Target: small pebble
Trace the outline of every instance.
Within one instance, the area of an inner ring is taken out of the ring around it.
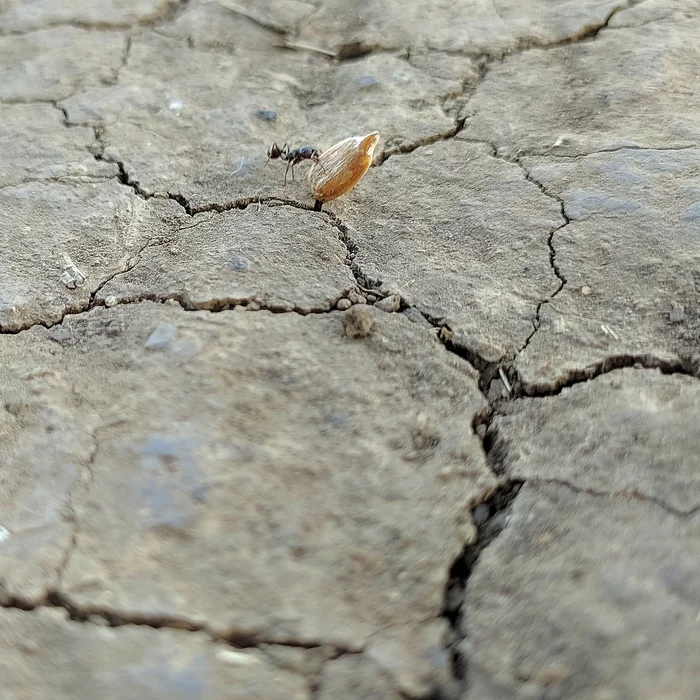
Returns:
[[[358,79],[358,83],[360,87],[365,88],[374,86],[378,84],[378,82],[373,76],[369,75],[364,75],[366,76],[362,76]]]
[[[591,293],[591,288],[588,286],[582,286],[581,290],[581,294],[585,296],[589,296]]]
[[[376,296],[372,294],[368,294],[366,298],[368,304],[373,304],[377,301],[377,297]]]
[[[340,310],[344,311],[348,309],[352,306],[352,302],[348,299],[346,298],[342,298],[337,302],[336,307],[339,311]]]
[[[554,663],[544,666],[536,671],[532,675],[532,679],[539,683],[547,686],[562,682],[569,674],[568,668],[562,665]]]
[[[681,304],[672,301],[671,305],[671,309],[669,313],[669,321],[672,323],[679,323],[683,321],[684,317],[684,306]]]
[[[220,649],[216,654],[218,659],[224,662],[239,666],[244,665],[259,664],[261,660],[252,654],[246,652],[242,652],[226,649]]]
[[[371,312],[367,307],[359,306],[354,306],[343,316],[343,321],[344,333],[347,338],[356,339],[368,337],[372,334],[374,327],[374,320]]]
[[[243,257],[236,257],[232,262],[232,268],[236,271],[246,271],[249,267],[249,262],[247,258]]]
[[[429,322],[417,308],[410,307],[406,309],[402,313],[407,319],[413,323],[423,326],[427,328],[432,328],[432,326]]]
[[[354,304],[366,304],[366,298],[362,295],[356,292],[350,292],[348,295],[348,299]]]
[[[110,308],[115,306],[119,303],[116,297],[112,295],[110,295],[105,298],[104,302],[106,307]]]
[[[95,625],[105,627],[109,627],[110,625],[109,620],[101,615],[97,615],[93,614],[88,617],[89,623]]]
[[[379,292],[382,296],[401,295],[401,291],[398,285],[394,283],[384,283],[379,290]]]
[[[77,341],[71,328],[60,325],[51,329],[50,336],[52,340],[62,345],[74,345]]]
[[[18,416],[25,406],[25,403],[21,401],[7,401],[4,406],[5,410],[12,415]]]
[[[259,119],[263,121],[270,122],[275,122],[277,118],[277,112],[267,109],[261,109],[255,112],[255,116]]]
[[[472,515],[475,525],[479,526],[485,523],[489,519],[490,513],[490,509],[488,505],[483,503],[476,506],[473,511]]]
[[[249,311],[256,311],[260,310],[261,306],[258,302],[254,301],[252,301],[248,303],[247,308]]]
[[[175,337],[175,327],[170,322],[161,322],[158,325],[149,336],[144,345],[145,349],[150,350],[160,350],[168,348],[168,347]]]
[[[32,654],[36,653],[39,649],[39,643],[34,639],[29,638],[25,638],[18,641],[17,646],[19,650],[27,654]]]
[[[379,309],[386,312],[392,313],[397,311],[400,307],[400,302],[401,300],[399,295],[392,295],[380,300],[376,302],[375,306]]]

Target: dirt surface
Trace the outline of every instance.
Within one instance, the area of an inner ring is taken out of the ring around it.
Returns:
[[[456,2],[113,0],[0,0],[0,696],[4,698],[327,700],[698,700],[700,692],[700,75],[700,4],[695,0],[460,0]],[[316,212],[304,162],[284,186],[284,163],[265,161],[271,142],[319,148],[375,130],[382,134],[373,166],[355,190]]]

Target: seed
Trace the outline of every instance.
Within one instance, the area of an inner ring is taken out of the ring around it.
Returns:
[[[356,185],[370,167],[374,151],[379,139],[379,132],[374,132],[365,136],[349,137],[332,146],[321,154],[318,160],[309,173],[309,177],[316,199],[320,202],[326,202],[334,199],[346,193]]]

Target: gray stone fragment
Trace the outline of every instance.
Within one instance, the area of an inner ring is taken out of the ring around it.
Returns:
[[[86,275],[80,270],[72,259],[67,253],[62,253],[63,265],[63,272],[60,276],[61,280],[68,289],[75,289],[84,285],[86,281]]]
[[[386,297],[376,302],[375,306],[381,310],[390,313],[398,311],[400,307],[401,298],[397,295],[391,295],[393,296]]]
[[[290,646],[273,644],[260,644],[258,647],[272,663],[281,668],[296,672],[304,676],[313,678],[318,676],[325,661],[337,655],[337,651],[329,646],[321,646],[308,649]]]
[[[560,486],[526,484],[514,502],[503,532],[483,551],[469,579],[463,616],[467,638],[463,646],[470,674],[464,700],[492,700],[559,697],[574,700],[618,698],[693,700],[700,690],[700,634],[696,620],[699,600],[696,582],[700,574],[700,518],[682,519],[649,502],[591,496]]]
[[[427,320],[419,310],[413,307],[409,307],[401,313],[412,322],[423,326],[427,328],[433,328],[432,324]]]
[[[348,298],[352,304],[366,304],[367,302],[365,296],[355,291],[348,292]]]
[[[257,118],[263,121],[270,122],[275,122],[277,119],[277,114],[274,110],[260,109],[255,114]]]
[[[247,270],[250,266],[250,262],[245,256],[241,256],[235,258],[232,263],[232,268],[236,271],[242,272]]]
[[[473,512],[473,516],[474,522],[476,526],[483,525],[487,521],[490,516],[490,507],[486,504],[480,504],[475,508]]]
[[[175,327],[169,322],[162,321],[158,325],[149,335],[144,345],[145,349],[150,350],[160,350],[167,349],[171,344],[175,337]]]
[[[359,77],[357,81],[360,87],[365,88],[372,87],[379,84],[379,83],[373,76],[369,75]]]
[[[352,306],[352,302],[349,299],[345,298],[340,298],[336,304],[336,309],[344,311],[348,309]]]
[[[76,339],[72,329],[62,325],[58,325],[51,328],[50,336],[53,340],[61,345],[71,345],[76,343]]]
[[[671,302],[671,309],[669,313],[669,321],[672,323],[679,323],[683,321],[684,317],[684,306],[676,302]]]

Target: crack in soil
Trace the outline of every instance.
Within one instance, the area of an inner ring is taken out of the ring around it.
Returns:
[[[175,302],[187,311],[201,311],[220,312],[242,307],[248,308],[252,311],[265,310],[275,313],[296,313],[302,315],[328,313],[334,312],[338,301],[354,290],[346,290],[336,298],[332,298],[327,306],[306,310],[296,306],[291,309],[286,305],[269,304],[254,297],[212,299],[200,302],[192,302],[185,294],[159,295],[146,292],[119,300],[114,306],[150,301],[157,303]],[[112,280],[131,271],[138,265],[145,250],[165,243],[165,241],[149,239],[126,263],[124,267],[107,276],[92,292],[87,302],[67,307],[55,321],[37,320],[17,328],[7,329],[0,328],[0,334],[17,334],[38,326],[49,328],[62,324],[67,317],[86,313],[97,307],[106,307],[106,300],[96,298],[101,290]],[[167,198],[179,204],[190,217],[209,212],[220,213],[236,209],[243,210],[254,204],[270,207],[285,206],[310,212],[314,211],[313,207],[297,201],[275,197],[262,197],[254,196],[242,198],[226,203],[211,203],[194,208],[182,195],[167,194]],[[348,228],[336,214],[325,210],[321,215],[336,231],[337,236],[346,249],[345,264],[352,274],[357,290],[383,297],[364,276],[354,261],[358,248],[352,239]],[[102,132],[96,127],[94,132],[99,148],[94,155],[95,159],[107,162],[116,162],[119,168],[119,182],[129,188],[144,200],[165,198],[144,191],[137,182],[131,179],[122,162],[105,160],[103,156],[104,145]],[[188,225],[177,230],[186,230],[193,227]]]
[[[361,650],[349,648],[324,642],[280,641],[260,635],[243,635],[233,632],[229,634],[218,634],[205,624],[195,622],[186,618],[134,613],[118,613],[106,608],[76,606],[70,599],[56,587],[48,591],[39,602],[34,603],[17,596],[2,595],[0,599],[0,609],[14,609],[29,612],[44,608],[59,608],[66,612],[69,620],[77,623],[113,627],[132,626],[156,629],[171,629],[190,632],[200,632],[206,634],[212,641],[227,644],[239,649],[256,648],[264,644],[303,649],[331,648],[337,656],[360,653]]]
[[[160,295],[148,293],[143,293],[132,297],[128,297],[121,299],[112,307],[149,302],[161,304],[176,303],[184,310],[189,312],[206,311],[216,313],[244,308],[250,311],[267,311],[275,314],[294,313],[302,316],[326,314],[336,312],[335,305],[344,295],[338,297],[330,302],[329,308],[302,309],[298,307],[278,306],[274,304],[269,304],[255,297],[239,298],[226,297],[211,299],[199,302],[194,302],[187,298],[185,294]],[[86,312],[98,307],[107,306],[104,300],[100,299],[90,308]]]
[[[469,98],[459,107],[454,126],[449,130],[430,135],[411,143],[394,148],[385,150],[378,161],[372,165],[380,166],[389,158],[395,155],[411,153],[419,148],[441,141],[451,140],[458,134],[466,129],[471,116],[459,116],[459,112],[464,112],[478,88],[486,78],[493,63],[501,63],[507,58],[535,49],[547,50],[569,45],[594,41],[602,30],[607,29],[610,22],[617,13],[635,6],[646,0],[629,0],[626,4],[613,9],[600,24],[582,30],[576,34],[556,42],[539,42],[531,39],[518,42],[512,50],[497,54],[492,54],[487,52],[473,53],[462,51],[429,51],[429,53],[441,53],[449,55],[461,55],[471,58],[478,64],[479,76],[473,85],[468,84],[468,76],[464,78],[462,89],[459,94],[446,96],[443,100],[443,112],[445,103],[449,98],[458,103],[467,90],[471,91]],[[365,56],[377,51],[388,51],[388,49],[368,48],[359,56]],[[395,51],[403,52],[410,57],[411,47],[404,49],[396,49]],[[507,160],[499,155],[494,145],[490,144],[493,148],[495,157]],[[493,1],[494,11],[498,14]],[[489,143],[484,140],[479,143]]]
[[[564,288],[567,282],[556,261],[556,249],[554,245],[554,235],[569,225],[571,220],[566,211],[564,200],[559,196],[548,191],[544,184],[534,178],[531,173],[518,158],[513,161],[523,170],[526,180],[537,186],[543,195],[557,203],[559,208],[563,223],[558,227],[549,232],[547,240],[550,267],[558,282],[557,289],[548,297],[540,301],[537,306],[533,323],[533,331],[526,339],[524,344],[517,353],[518,355],[526,349],[540,328],[541,322],[541,311],[544,305],[551,303],[554,299]]]
[[[120,65],[116,68],[114,78],[111,84],[114,85],[118,84],[120,75],[122,70],[126,68],[129,58],[132,46],[132,35],[128,35],[124,38],[126,39],[125,44],[124,51]],[[66,116],[66,124],[68,124],[68,116],[64,109]]]
[[[223,8],[237,16],[244,18],[260,28],[271,33],[284,37],[291,33],[287,28],[262,19],[251,12],[237,5],[231,0],[219,0],[219,5]]]
[[[450,568],[448,582],[446,588],[443,615],[449,622],[451,633],[448,649],[451,655],[453,674],[460,684],[462,692],[466,691],[468,678],[468,659],[462,648],[464,640],[468,638],[468,622],[465,609],[469,580],[482,552],[497,538],[507,524],[507,515],[524,482],[513,480],[502,483],[491,495],[472,509],[472,516],[477,528],[477,534],[474,542],[467,544]]]
[[[271,196],[251,196],[239,198],[226,203],[209,203],[198,206],[193,206],[188,199],[181,194],[168,193],[163,197],[147,192],[140,186],[139,182],[131,177],[122,161],[112,161],[104,157],[104,132],[96,127],[95,136],[98,146],[94,156],[96,160],[116,163],[119,170],[118,181],[133,190],[138,196],[145,200],[156,198],[166,198],[175,202],[182,207],[186,214],[193,217],[199,214],[210,212],[222,213],[236,209],[243,210],[254,204],[261,206],[287,206],[304,211],[316,211],[314,206],[305,204],[296,200]],[[366,292],[370,291],[374,293],[376,289],[366,289],[371,286],[354,261],[358,248],[356,242],[352,240],[349,229],[336,214],[326,209],[322,214],[332,227],[336,229],[339,240],[343,243],[347,250],[345,263],[349,268],[359,289]],[[334,305],[339,300],[342,296],[335,300]]]
[[[594,497],[598,497],[614,499],[642,501],[650,503],[679,518],[689,518],[700,512],[700,505],[691,508],[687,510],[681,510],[670,505],[663,500],[634,489],[609,492],[578,486],[563,479],[547,478],[530,478],[527,483],[536,484],[549,484],[564,487],[578,494],[583,494]]]
[[[465,599],[470,577],[481,554],[503,530],[508,512],[524,482],[520,480],[506,480],[491,495],[473,507],[472,512],[477,528],[476,541],[466,546],[450,568],[443,613],[453,632],[448,648],[452,656],[454,675],[465,690],[468,673],[468,660],[459,646],[468,635],[468,621],[465,617]],[[76,622],[89,623],[93,615],[111,626],[134,625],[204,632],[212,638],[241,648],[252,647],[265,643],[281,644],[277,641],[231,635],[222,637],[203,626],[185,619],[117,614],[108,610],[80,610],[57,590],[52,592],[37,606],[18,599],[8,599],[2,607],[32,610],[38,607],[61,607]],[[569,372],[553,386],[523,386],[519,382],[508,402],[527,396],[552,396],[577,383],[590,380],[615,369],[639,366],[658,369],[665,373],[700,374],[699,362],[691,358],[670,361],[648,355],[623,355],[607,358],[591,367]],[[474,57],[481,62],[479,79],[472,86],[464,85],[459,98],[470,88],[472,97],[487,74],[491,63],[530,49],[547,49],[594,40],[608,25],[614,15],[640,3],[632,0],[610,12],[602,23],[557,42],[522,41],[513,50],[498,56],[484,53]],[[514,369],[504,363],[489,363],[472,350],[453,345],[450,328],[441,321],[422,314],[436,330],[445,349],[466,360],[479,371],[479,388],[486,394],[489,384],[504,367],[512,379]],[[544,195],[558,203],[563,223],[548,234],[549,264],[559,283],[557,290],[537,305],[533,330],[520,351],[527,347],[539,328],[541,308],[559,294],[567,282],[556,262],[555,234],[570,223],[563,200],[547,191],[518,160],[514,159],[529,181],[536,185]],[[253,204],[273,206],[284,205],[308,211],[313,208],[299,202],[271,197],[248,197],[225,203],[213,203],[195,207],[181,194],[167,193],[166,197],[179,204],[188,215],[244,209]],[[358,248],[346,225],[332,212],[325,212],[328,221],[337,231],[347,250],[346,260],[360,289],[376,292],[382,284],[377,281],[370,282],[354,262]],[[496,474],[503,471],[491,425],[494,415],[492,402],[490,409],[475,418],[474,433],[480,437],[487,462]],[[384,152],[378,166],[394,155],[409,153],[423,146],[453,138],[465,128],[469,118],[457,116],[453,127],[447,131],[434,134],[414,143]],[[174,301],[187,310],[221,311],[232,308],[232,300],[216,300],[199,305],[190,305],[186,300],[175,297],[153,298],[143,294],[139,298],[119,303],[135,303],[148,300],[162,303]],[[635,496],[685,517],[699,512],[700,506],[687,512],[676,511],[662,502],[635,492],[608,494],[578,488],[567,482],[550,480],[575,491],[600,496]],[[142,189],[137,181],[132,180],[122,162],[117,162],[120,182],[146,200],[157,196]],[[104,303],[95,297],[109,280],[134,268],[149,241],[125,267],[104,281],[92,294],[86,311]],[[359,45],[339,54],[338,61],[367,55],[375,49]],[[239,14],[271,31],[286,36],[288,31],[264,23],[246,13],[233,9]],[[104,153],[103,135],[96,129],[96,139],[103,149],[95,157],[101,161]],[[283,643],[283,645],[311,649],[322,644]],[[338,656],[357,650],[335,648]],[[503,160],[494,144],[490,144],[495,157]],[[310,692],[315,693],[320,686],[317,680],[315,685],[310,683]],[[411,308],[421,310],[402,301],[401,311]],[[65,126],[69,126],[66,111],[54,104],[63,113]],[[696,146],[683,146],[659,150],[679,150]],[[638,148],[629,146],[612,149],[603,152]],[[469,99],[460,108],[466,109]],[[554,156],[575,158],[583,156]],[[128,57],[128,45],[124,63]]]
[[[455,114],[453,127],[447,130],[436,133],[406,144],[384,150],[381,155],[372,165],[376,167],[383,165],[391,156],[408,154],[420,148],[442,141],[448,141],[453,139],[467,127],[468,117],[460,115],[467,107],[471,99],[475,94],[478,87],[485,79],[488,73],[491,61],[484,59],[478,61],[479,74],[476,81],[471,85],[469,81],[470,76],[463,77],[461,89],[457,94],[451,93],[443,96],[441,102],[443,113],[448,117],[450,110],[445,106],[449,102],[453,102]],[[469,97],[463,102],[459,102],[469,90]]]
[[[687,145],[653,146],[630,145],[605,148],[589,152],[574,154],[557,154],[550,152],[538,153],[540,152],[528,152],[519,150],[517,154],[517,158],[528,157],[532,157],[562,159],[576,161],[593,155],[611,153],[615,153],[623,151],[671,151],[696,150],[700,147],[696,144],[685,144]]]
[[[97,425],[92,432],[93,448],[83,468],[78,474],[75,481],[70,490],[67,502],[67,508],[69,512],[69,520],[71,524],[71,535],[69,544],[57,569],[56,576],[56,589],[60,588],[71,558],[78,545],[79,521],[75,508],[75,491],[83,485],[87,492],[95,482],[94,465],[99,449],[99,432],[104,426]]]
[[[680,356],[676,358],[663,358],[648,354],[627,354],[611,355],[595,363],[584,368],[568,370],[565,374],[550,382],[534,383],[527,385],[520,382],[519,387],[518,397],[545,397],[558,395],[565,389],[577,384],[590,381],[610,372],[623,368],[646,369],[654,369],[659,371],[663,374],[678,374],[700,379],[700,357],[686,356]]]
[[[700,505],[684,510],[675,507],[667,503],[662,499],[635,489],[624,489],[616,491],[607,491],[580,486],[564,479],[535,476],[528,478],[520,476],[514,477],[522,483],[537,484],[548,484],[565,487],[575,492],[591,496],[625,500],[635,500],[650,503],[663,509],[674,516],[681,518],[691,517],[700,511]],[[511,443],[501,437],[493,422],[495,417],[505,415],[498,407],[494,407],[492,413],[478,426],[478,431],[483,434],[483,441],[484,449],[488,456],[490,465],[496,475],[500,478],[507,478],[505,464]]]
[[[408,154],[418,149],[441,141],[447,141],[452,139],[463,130],[466,120],[463,118],[457,118],[453,127],[445,131],[430,135],[412,142],[402,144],[398,146],[385,149],[382,153],[380,157],[376,158],[372,165],[374,167],[379,167],[385,163],[391,156]]]

